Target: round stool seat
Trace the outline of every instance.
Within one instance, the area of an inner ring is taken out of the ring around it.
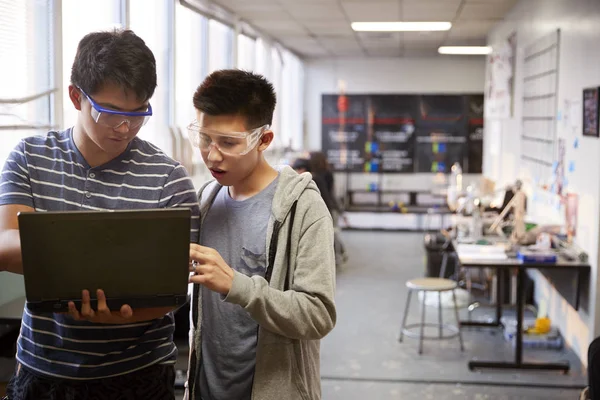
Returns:
[[[420,278],[416,279],[413,279],[406,282],[406,287],[413,290],[430,291],[443,291],[452,290],[457,288],[457,282],[448,279],[438,278]]]

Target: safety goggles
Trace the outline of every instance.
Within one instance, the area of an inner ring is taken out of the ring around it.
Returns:
[[[255,147],[265,131],[269,129],[269,124],[244,132],[223,132],[203,127],[201,127],[197,121],[193,121],[187,128],[190,141],[194,147],[198,147],[202,151],[210,151],[214,146],[222,153],[227,155],[238,156],[245,155]]]
[[[92,106],[91,111],[91,116],[96,123],[115,129],[119,128],[122,124],[126,123],[130,130],[138,129],[146,123],[152,114],[152,108],[150,104],[148,104],[148,110],[141,112],[136,112],[118,111],[105,108],[96,103],[87,93],[80,88],[79,89],[86,97]]]

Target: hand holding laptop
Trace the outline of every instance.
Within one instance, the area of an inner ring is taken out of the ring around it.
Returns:
[[[133,317],[133,310],[129,305],[125,304],[121,306],[120,311],[111,311],[107,305],[106,298],[103,289],[98,289],[96,293],[97,295],[97,310],[95,311],[91,304],[90,294],[88,290],[82,290],[82,297],[81,310],[78,311],[73,300],[68,303],[69,314],[72,318],[79,321],[85,320],[96,323],[119,324],[126,322]]]

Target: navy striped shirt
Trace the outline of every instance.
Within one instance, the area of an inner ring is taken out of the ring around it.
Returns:
[[[21,141],[9,155],[0,178],[0,205],[17,204],[31,207],[38,211],[142,209],[176,207],[189,207],[192,211],[191,242],[198,242],[199,210],[196,192],[183,166],[167,156],[160,149],[136,137],[124,153],[104,165],[91,168],[75,146],[71,129],[62,132],[50,132],[46,135],[27,138]],[[35,372],[54,377],[79,380],[96,379],[126,374],[157,363],[175,364],[177,350],[173,342],[174,320],[172,313],[163,318],[151,321],[121,325],[96,324],[85,321],[75,321],[66,314],[50,314],[34,313],[25,307],[20,336],[18,340],[17,359],[22,365]]]

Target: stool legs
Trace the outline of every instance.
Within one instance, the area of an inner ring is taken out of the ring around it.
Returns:
[[[441,292],[438,291],[438,314],[439,334],[439,338],[442,338],[443,334],[443,328],[442,323],[443,325],[442,314],[442,303]]]
[[[458,336],[460,344],[461,351],[464,351],[464,346],[463,342],[461,326],[459,316],[457,303],[456,298],[455,290],[452,290],[452,294],[453,298],[454,306],[456,320],[458,331]]]
[[[421,305],[421,323],[420,327],[419,346],[419,354],[422,354],[424,336],[425,318],[425,311],[426,305],[425,303],[427,291],[426,293],[424,290]]]
[[[402,322],[399,339],[399,342],[402,342],[407,318],[409,310],[410,303],[412,292],[412,290],[408,290],[408,292],[406,304],[403,317]]]

